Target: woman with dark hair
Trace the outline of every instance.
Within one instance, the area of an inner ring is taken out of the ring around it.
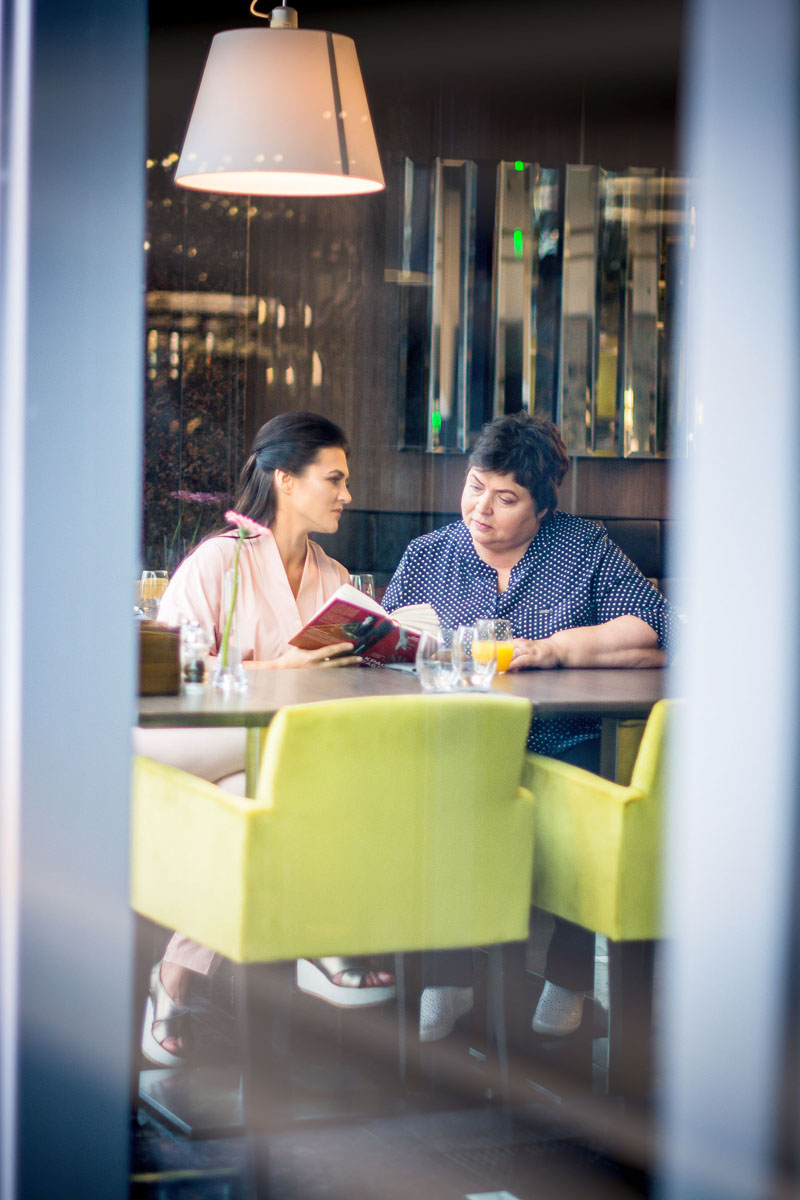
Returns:
[[[338,587],[349,580],[347,571],[309,538],[310,533],[335,533],[345,505],[350,502],[346,456],[347,444],[343,430],[326,418],[309,412],[278,415],[259,429],[242,471],[234,509],[269,528],[269,534],[244,540],[240,551],[237,613],[242,659],[258,667],[288,668],[309,665],[330,658],[331,650],[302,651],[288,645],[290,639]],[[226,617],[223,583],[226,570],[232,568],[238,532],[228,528],[206,538],[176,571],[160,604],[159,619],[175,625],[188,618],[213,629],[217,648]]]
[[[677,618],[666,601],[596,523],[557,510],[558,490],[570,463],[558,428],[552,422],[521,412],[496,419],[484,428],[471,455],[461,500],[462,520],[415,540],[408,546],[381,602],[388,611],[407,604],[430,602],[446,628],[494,617],[510,620],[515,644],[510,670],[565,667],[651,667],[665,664],[672,647]],[[574,925],[558,920],[549,950],[546,983],[533,1020],[534,1031],[556,1037],[573,1032],[581,1022],[584,992],[592,986],[594,935]],[[435,956],[432,976],[441,981],[422,992],[420,1038],[431,1041],[448,1035],[458,1017],[472,1007],[471,956],[454,952]],[[572,718],[533,722],[528,748],[595,771],[599,770],[599,720]]]
[[[345,654],[353,648],[347,643],[306,651],[289,645],[289,641],[349,576],[343,566],[328,556],[308,535],[336,532],[344,505],[349,503],[346,435],[336,424],[317,414],[300,412],[278,415],[259,429],[241,475],[234,510],[266,527],[266,533],[244,539],[240,550],[237,607],[238,631],[243,660],[252,670],[347,665],[361,661]],[[221,956],[177,933],[172,936],[161,961],[154,965],[142,1044],[148,1058],[169,1066],[182,1062],[186,1052],[185,1021],[191,972],[209,976],[218,967]],[[208,536],[177,569],[160,603],[159,619],[175,626],[188,619],[212,629],[218,650],[226,618],[223,582],[236,552],[237,531],[229,529]],[[244,789],[245,730],[135,730],[134,751],[185,769],[242,795]],[[362,1007],[394,998],[394,977],[359,960],[330,957],[298,962],[297,977],[301,989],[337,1005]]]

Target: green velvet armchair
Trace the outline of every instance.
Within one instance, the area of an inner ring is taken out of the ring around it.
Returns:
[[[142,757],[134,767],[132,850],[132,904],[137,913],[185,934],[241,964],[337,954],[363,954],[464,946],[524,939],[528,928],[534,836],[533,799],[521,782],[531,710],[528,701],[506,696],[471,694],[460,696],[399,696],[335,701],[287,708],[278,713],[267,732],[255,799],[237,798],[196,777]]]

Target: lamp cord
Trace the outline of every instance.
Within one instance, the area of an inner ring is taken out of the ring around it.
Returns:
[[[297,28],[297,12],[287,4],[287,0],[281,0],[280,6],[273,8],[269,14],[258,11],[259,0],[251,0],[250,7],[250,12],[253,16],[270,21],[278,28]]]

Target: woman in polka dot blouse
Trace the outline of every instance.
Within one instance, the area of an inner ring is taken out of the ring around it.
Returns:
[[[462,520],[415,540],[407,548],[381,603],[389,611],[406,604],[430,602],[446,628],[493,616],[509,619],[514,637],[514,653],[510,670],[568,667],[648,667],[665,665],[673,652],[678,621],[673,609],[596,523],[557,510],[557,490],[570,464],[559,430],[552,422],[522,412],[498,418],[484,428],[471,455],[461,501]],[[594,935],[559,919],[548,951],[547,981],[532,1022],[535,1032],[560,1037],[579,1028],[585,991],[592,986]],[[430,977],[448,982],[424,989],[419,1036],[429,1042],[451,1033],[457,1018],[472,1006],[469,953],[454,951],[431,956]],[[599,720],[575,718],[532,722],[529,749],[596,771],[599,767]]]

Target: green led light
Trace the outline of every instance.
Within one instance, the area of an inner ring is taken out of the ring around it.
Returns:
[[[515,171],[524,171],[524,163],[520,160],[516,160],[514,164]]]
[[[521,258],[523,254],[523,233],[521,229],[515,229],[513,233],[514,254],[516,258]]]
[[[432,427],[435,433],[439,433],[441,429],[442,421],[441,413],[439,411],[435,411],[432,415]]]

